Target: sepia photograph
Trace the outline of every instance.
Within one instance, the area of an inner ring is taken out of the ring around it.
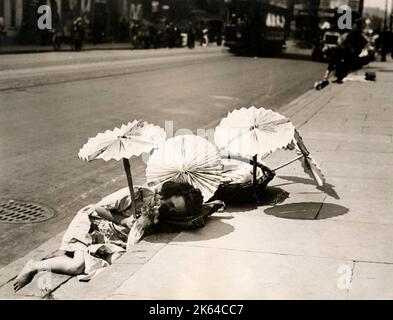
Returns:
[[[188,316],[246,316],[247,301],[298,300],[393,300],[393,80],[393,0],[0,0],[0,247],[0,300],[152,300],[143,308],[143,315],[184,318]]]

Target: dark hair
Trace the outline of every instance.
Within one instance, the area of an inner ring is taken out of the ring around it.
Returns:
[[[196,215],[200,212],[203,202],[203,197],[200,190],[195,188],[188,183],[184,182],[179,182],[169,181],[164,183],[161,189],[160,194],[162,198],[167,199],[173,196],[181,196],[185,199],[186,210],[188,215]]]

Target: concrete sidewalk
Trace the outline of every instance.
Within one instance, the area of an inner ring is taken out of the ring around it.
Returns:
[[[374,63],[359,72],[376,71],[377,82],[347,82],[341,85],[332,84],[321,91],[310,91],[283,108],[281,112],[290,117],[302,136],[306,145],[325,173],[329,185],[318,189],[310,178],[304,174],[299,162],[280,170],[266,191],[265,205],[257,207],[251,205],[228,208],[225,212],[214,214],[205,227],[194,231],[150,236],[88,283],[79,282],[74,278],[53,275],[51,295],[56,299],[379,299],[393,299],[393,257],[392,244],[393,206],[393,106],[391,102],[391,90],[393,82],[393,62],[384,63]],[[38,299],[43,295],[37,284],[44,276],[37,276],[35,282],[13,295],[11,275],[29,256],[0,270],[0,298]],[[292,152],[279,152],[265,161],[272,168],[295,156]],[[61,235],[37,249],[33,256],[44,256],[54,250],[60,239]]]

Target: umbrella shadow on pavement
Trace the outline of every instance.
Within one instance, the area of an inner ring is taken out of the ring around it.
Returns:
[[[315,182],[311,179],[309,179],[293,176],[279,176],[279,178],[295,183],[300,183],[308,185],[314,185],[317,189],[323,192],[331,197],[335,199],[340,199],[339,195],[336,192],[334,188],[335,186],[331,184],[327,183],[325,183],[322,187],[316,186],[315,186]]]
[[[289,197],[289,193],[281,188],[275,187],[270,187],[268,186],[259,196],[260,203],[259,204],[254,200],[253,202],[247,201],[248,202],[241,201],[232,204],[228,204],[228,208],[224,211],[231,213],[232,212],[238,212],[242,213],[251,211],[255,210],[260,206],[267,206],[276,205],[282,203]]]
[[[300,202],[298,203],[290,203],[276,206],[268,208],[264,210],[265,214],[273,216],[280,218],[302,220],[319,220],[331,218],[343,215],[349,212],[349,209],[343,206],[335,204],[319,202]]]

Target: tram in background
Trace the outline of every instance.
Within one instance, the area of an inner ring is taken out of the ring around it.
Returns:
[[[291,10],[290,7],[290,0],[226,0],[227,19],[225,30],[225,46],[229,47],[233,52],[240,53],[253,53],[272,54],[280,52],[285,45],[286,38]]]

